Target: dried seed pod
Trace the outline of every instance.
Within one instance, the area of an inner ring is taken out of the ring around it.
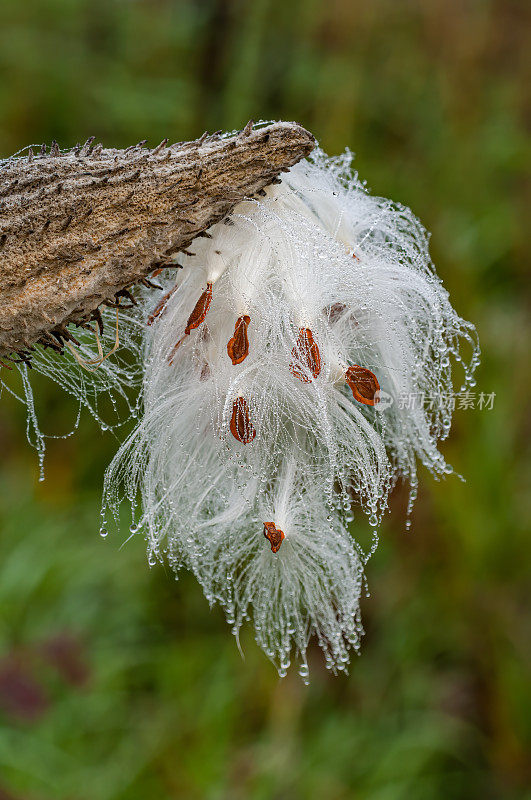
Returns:
[[[370,527],[378,528],[392,486],[400,478],[411,481],[410,509],[417,489],[416,457],[438,474],[449,472],[435,443],[449,428],[452,410],[416,404],[405,415],[399,404],[380,401],[375,414],[364,412],[359,403],[376,404],[380,378],[388,391],[430,394],[453,392],[449,356],[457,353],[460,336],[474,347],[474,330],[456,315],[432,269],[423,229],[407,210],[367,194],[363,186],[319,152],[314,159],[296,166],[261,198],[250,199],[232,211],[232,225],[217,224],[192,246],[198,255],[186,260],[190,270],[157,326],[145,327],[143,416],[135,434],[121,450],[107,475],[105,497],[114,512],[121,494],[132,497],[131,487],[138,487],[144,500],[140,519],[153,559],[166,553],[174,567],[191,566],[209,599],[222,604],[237,636],[243,621],[253,619],[257,641],[284,674],[291,659],[299,659],[302,676],[307,675],[306,649],[314,633],[332,671],[345,669],[350,648],[358,649],[362,632],[359,603],[365,580],[363,567],[378,544],[376,531],[368,547],[355,541],[356,525],[349,529],[353,499],[366,511]],[[216,286],[216,295],[204,323],[168,370],[167,357],[208,280]],[[252,317],[251,356],[236,369],[231,361],[244,355],[245,313]],[[173,282],[167,274],[161,278],[166,292]]]
[[[146,149],[138,145],[122,150],[93,147],[94,137],[89,138],[83,146],[62,153],[55,143],[48,154],[44,145],[38,158],[16,157],[0,161],[0,202],[2,265],[0,272],[0,356],[25,349],[25,340],[31,345],[59,324],[80,323],[106,300],[110,300],[122,289],[135,284],[153,272],[155,256],[187,250],[194,238],[231,212],[236,203],[257,192],[311,151],[316,143],[311,135],[296,123],[276,123],[262,129],[250,129],[245,137],[225,137]],[[204,175],[199,183],[196,177],[201,169]]]

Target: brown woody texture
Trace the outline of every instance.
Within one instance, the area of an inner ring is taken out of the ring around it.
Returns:
[[[60,350],[65,339],[73,337],[66,327],[70,322],[79,325],[101,320],[98,308],[101,304],[114,305],[131,296],[127,289],[144,280],[157,268],[174,263],[179,253],[184,253],[197,235],[205,235],[210,226],[225,217],[239,201],[256,193],[312,151],[315,143],[312,135],[296,123],[281,122],[254,129],[251,122],[241,132],[230,137],[206,134],[194,141],[167,146],[167,139],[153,149],[145,149],[145,141],[124,150],[106,149],[91,140],[62,154],[57,144],[0,164],[0,357],[15,353],[27,360],[36,342]]]

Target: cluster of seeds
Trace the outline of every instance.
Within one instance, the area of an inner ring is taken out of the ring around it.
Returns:
[[[410,481],[412,501],[416,492],[418,459],[437,475],[450,472],[436,445],[449,431],[452,411],[445,405],[404,410],[395,400],[403,392],[443,394],[452,390],[451,356],[464,368],[464,382],[470,382],[478,356],[473,327],[458,317],[431,265],[425,232],[409,210],[370,196],[351,173],[350,156],[330,160],[319,150],[256,199],[239,204],[232,215],[196,242],[177,286],[167,278],[166,294],[145,321],[144,416],[109,468],[106,478],[105,501],[116,512],[124,491],[133,506],[132,532],[145,531],[151,560],[167,557],[177,571],[183,566],[195,572],[210,603],[221,602],[236,635],[245,619],[253,619],[257,640],[283,675],[294,656],[305,679],[308,671],[305,650],[315,634],[330,668],[343,670],[362,633],[359,610],[363,568],[377,541],[365,552],[348,531],[355,503],[364,508],[375,531],[397,478]],[[464,340],[471,347],[471,367],[465,366],[458,349]]]

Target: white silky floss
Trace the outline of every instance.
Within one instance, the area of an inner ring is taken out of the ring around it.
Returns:
[[[400,477],[411,484],[411,503],[417,490],[417,458],[437,475],[451,472],[436,445],[450,430],[451,408],[444,404],[400,408],[399,395],[447,396],[453,389],[450,356],[464,369],[464,385],[470,383],[479,357],[474,327],[458,317],[432,267],[425,230],[408,209],[369,194],[351,171],[351,154],[331,160],[320,151],[294,167],[260,197],[237,205],[229,219],[210,228],[211,238],[196,238],[178,287],[145,327],[143,415],[135,431],[119,450],[105,477],[105,501],[115,514],[125,491],[136,516],[132,529],[146,532],[151,561],[167,557],[177,572],[183,566],[194,572],[210,603],[220,602],[236,635],[245,619],[253,619],[258,642],[283,675],[294,658],[304,679],[308,676],[306,649],[314,634],[324,652],[328,668],[345,670],[351,646],[357,650],[362,632],[359,610],[364,565],[377,543],[365,554],[348,531],[353,501],[359,502],[376,529],[393,485]],[[469,367],[460,357],[459,347],[464,340],[470,347]],[[167,291],[172,288],[172,276],[163,277]]]

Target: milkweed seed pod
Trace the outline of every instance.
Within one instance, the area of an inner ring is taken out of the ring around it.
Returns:
[[[167,556],[177,571],[182,565],[195,573],[209,601],[222,603],[235,633],[247,617],[254,620],[257,641],[283,674],[293,656],[307,676],[306,647],[313,633],[325,652],[327,667],[344,670],[350,646],[358,647],[361,630],[358,605],[363,567],[377,543],[365,554],[348,531],[353,500],[362,505],[375,531],[394,483],[400,478],[410,482],[412,503],[416,492],[418,459],[436,475],[451,472],[436,445],[450,431],[451,407],[443,403],[399,404],[399,396],[444,397],[453,392],[451,357],[468,384],[479,358],[474,328],[455,313],[429,259],[426,233],[409,209],[369,195],[351,171],[351,155],[329,160],[319,149],[255,198],[238,204],[228,220],[209,228],[209,237],[194,242],[194,252],[175,289],[170,276],[161,275],[168,293],[164,305],[145,319],[143,417],[112,463],[106,476],[105,501],[115,513],[124,491],[134,505],[141,501],[132,529],[146,532],[151,560]],[[463,342],[470,347],[468,366],[458,351]]]
[[[27,407],[30,439],[37,447],[42,465],[46,437],[39,429],[28,371],[30,367],[56,381],[85,404],[103,428],[113,427],[136,410],[134,399],[137,386],[135,320],[129,321],[126,309],[135,303],[136,286],[155,287],[150,279],[164,268],[167,273],[180,267],[179,258],[186,260],[191,242],[215,222],[225,217],[240,200],[258,191],[311,151],[315,143],[312,135],[294,121],[254,126],[251,120],[243,130],[225,135],[205,133],[195,141],[168,144],[167,138],[151,150],[145,140],[125,149],[104,148],[91,137],[83,144],[64,151],[57,145],[24,148],[12,157],[0,161],[0,390],[12,391]],[[155,320],[164,306],[163,300],[152,315]],[[125,355],[108,359],[119,347]]]

